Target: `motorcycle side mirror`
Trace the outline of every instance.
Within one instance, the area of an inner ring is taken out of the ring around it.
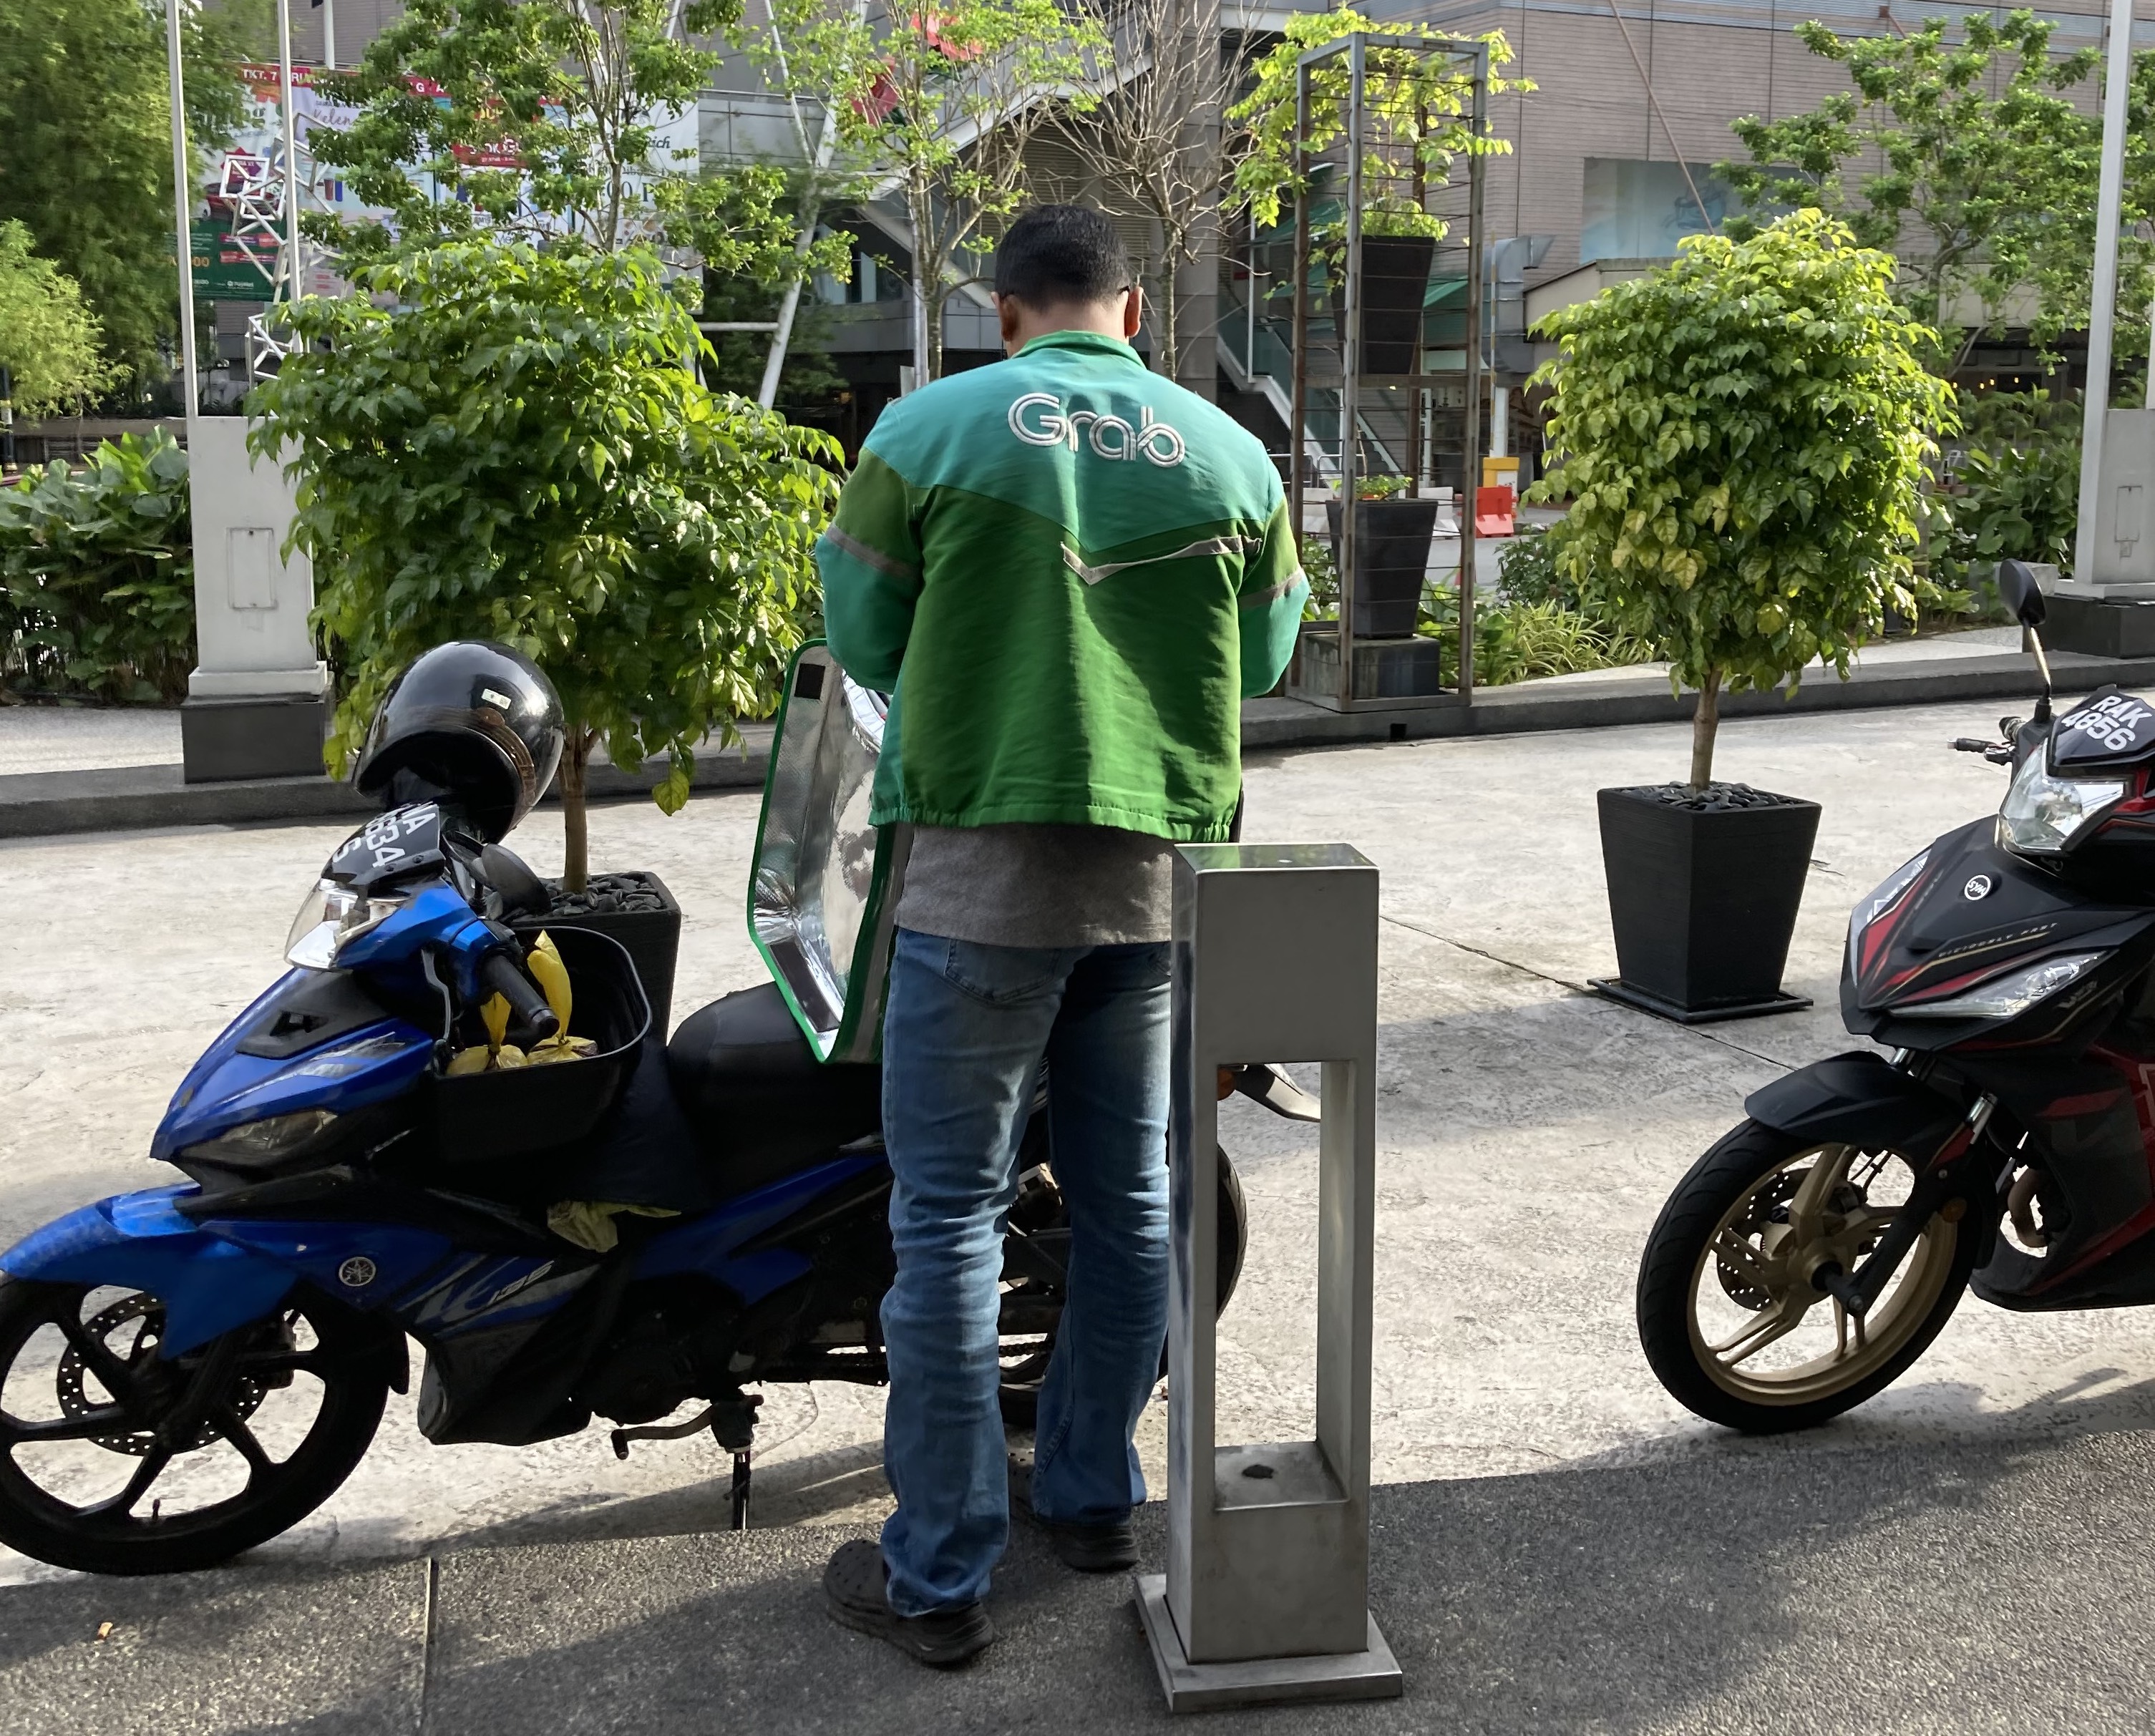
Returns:
[[[2014,559],[2000,561],[1996,581],[2000,600],[2019,623],[2030,629],[2040,627],[2046,620],[2046,601],[2031,568],[2025,563]]]
[[[2051,716],[2052,677],[2037,630],[2046,618],[2046,600],[2031,567],[2027,563],[2010,559],[1999,562],[1996,581],[2000,600],[2027,631],[2029,647],[2035,655],[2044,686],[2032,721],[2039,724],[2046,723]]]

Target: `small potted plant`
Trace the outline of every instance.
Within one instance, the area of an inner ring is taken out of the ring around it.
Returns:
[[[710,393],[683,365],[700,347],[690,308],[650,248],[604,253],[477,238],[405,252],[356,268],[353,297],[300,301],[290,317],[308,345],[253,393],[258,450],[279,453],[301,483],[294,536],[315,563],[319,621],[338,649],[346,679],[328,751],[333,771],[355,752],[387,683],[420,652],[452,639],[493,639],[514,644],[546,671],[562,697],[569,730],[558,785],[564,808],[565,861],[550,922],[602,927],[632,952],[656,1014],[669,998],[681,914],[655,874],[590,875],[586,775],[596,748],[623,771],[663,754],[671,764],[651,793],[668,814],[687,801],[696,747],[770,708],[816,597],[811,552],[835,498],[836,443],[735,396]]]
[[[1369,51],[1364,85],[1359,371],[1368,376],[1419,372],[1427,290],[1436,243],[1449,232],[1446,219],[1424,208],[1428,192],[1444,187],[1456,156],[1508,153],[1511,145],[1473,125],[1473,83],[1453,59],[1408,49],[1376,47]],[[1312,74],[1308,130],[1298,139],[1297,63],[1307,50],[1359,32],[1440,40],[1446,33],[1431,26],[1375,23],[1350,8],[1288,15],[1284,41],[1256,61],[1252,93],[1227,110],[1227,119],[1244,127],[1233,185],[1261,227],[1273,225],[1299,193],[1311,192],[1312,250],[1323,267],[1338,310],[1346,259],[1347,223],[1337,173],[1322,196],[1299,166],[1339,142],[1349,71],[1343,58],[1321,64]],[[1497,75],[1513,54],[1500,30],[1482,37],[1490,49],[1489,94],[1533,89],[1530,81]]]
[[[1547,317],[1536,334],[1561,347],[1535,378],[1554,393],[1547,431],[1558,462],[1534,494],[1574,504],[1548,535],[1556,567],[1598,615],[1661,649],[1675,685],[1697,691],[1690,769],[1685,782],[1600,791],[1600,830],[1620,975],[1598,986],[1619,999],[1690,1023],[1806,1005],[1779,987],[1820,815],[1815,802],[1714,779],[1714,752],[1721,693],[1794,686],[1803,669],[1821,659],[1845,678],[1853,650],[1881,631],[1886,607],[1908,611],[1921,493],[1937,433],[1954,426],[1952,390],[1919,360],[1931,338],[1891,298],[1895,263],[1816,210],[1803,210],[1738,243],[1721,236],[1687,237],[1671,265]]]
[[[1362,227],[1358,362],[1361,375],[1375,376],[1408,375],[1420,372],[1428,290],[1436,243],[1447,229],[1444,220],[1405,201],[1393,199],[1374,202],[1364,212]],[[1325,255],[1333,278],[1334,319],[1344,322],[1344,238]]]
[[[1410,479],[1402,475],[1376,475],[1357,481],[1354,528],[1354,636],[1357,638],[1404,638],[1414,634],[1433,539],[1439,502],[1434,498],[1410,498]],[[1335,565],[1344,566],[1342,505],[1337,500],[1326,503]]]

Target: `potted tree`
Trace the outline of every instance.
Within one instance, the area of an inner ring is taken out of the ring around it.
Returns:
[[[1893,300],[1894,263],[1815,210],[1803,210],[1738,243],[1717,235],[1687,237],[1671,265],[1546,318],[1536,334],[1562,346],[1535,378],[1552,392],[1548,440],[1558,459],[1535,497],[1574,503],[1548,536],[1555,566],[1597,615],[1661,649],[1676,687],[1697,692],[1689,778],[1680,783],[1599,792],[1600,827],[1620,976],[1597,986],[1617,998],[1690,1023],[1804,1005],[1779,988],[1819,817],[1815,802],[1714,779],[1715,740],[1722,693],[1794,685],[1818,659],[1844,677],[1856,646],[1881,632],[1886,607],[1908,611],[1921,492],[1937,432],[1953,427],[1953,393],[1920,360],[1931,335]]]
[[[341,301],[301,301],[289,316],[294,352],[252,397],[257,452],[278,452],[300,483],[294,536],[315,559],[320,623],[336,647],[345,684],[328,751],[334,770],[350,756],[387,680],[420,651],[453,637],[501,638],[533,655],[561,692],[571,728],[560,774],[567,847],[551,922],[604,927],[632,952],[661,1023],[669,998],[680,912],[655,875],[590,876],[585,776],[596,748],[627,770],[661,753],[671,764],[653,794],[668,813],[685,801],[697,743],[767,709],[815,605],[810,549],[834,495],[835,444],[698,382],[702,345],[689,307],[703,270],[771,286],[816,268],[844,271],[847,237],[799,241],[782,172],[764,166],[704,175],[694,150],[695,106],[720,57],[699,43],[734,14],[720,0],[617,0],[596,11],[574,0],[410,0],[351,71],[327,76],[329,94],[354,110],[349,125],[314,129],[309,148],[387,220],[308,219],[339,248],[356,294]]]
[[[625,769],[663,753],[671,763],[653,797],[670,814],[686,801],[696,745],[769,708],[815,607],[811,550],[835,497],[835,444],[737,397],[709,392],[683,365],[700,342],[683,292],[648,248],[609,253],[476,238],[401,254],[358,268],[354,297],[301,302],[292,318],[310,345],[257,391],[261,448],[281,450],[301,480],[294,535],[315,559],[320,622],[339,649],[346,680],[328,750],[335,770],[356,749],[387,682],[420,651],[453,638],[490,638],[517,645],[541,665],[561,693],[570,731],[561,771],[566,850],[555,920],[597,921],[632,950],[657,1009],[669,995],[679,911],[654,875],[590,876],[585,774],[596,746]]]

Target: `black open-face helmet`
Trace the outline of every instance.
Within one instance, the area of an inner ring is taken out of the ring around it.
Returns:
[[[386,804],[431,797],[449,802],[489,841],[499,841],[521,820],[548,787],[558,767],[566,737],[561,699],[546,676],[525,655],[500,643],[473,641],[447,643],[419,656],[393,682],[375,716],[353,780],[359,792]]]

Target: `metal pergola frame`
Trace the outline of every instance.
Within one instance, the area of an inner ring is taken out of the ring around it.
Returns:
[[[1292,375],[1288,486],[1290,518],[1298,542],[1302,536],[1308,416],[1311,248],[1309,151],[1313,70],[1344,54],[1350,68],[1344,143],[1347,151],[1345,263],[1337,304],[1342,363],[1339,480],[1340,503],[1338,692],[1328,696],[1303,688],[1301,697],[1341,711],[1424,709],[1471,704],[1474,677],[1474,498],[1478,474],[1482,378],[1483,167],[1480,151],[1468,151],[1467,294],[1465,353],[1465,466],[1456,513],[1460,528],[1458,682],[1453,692],[1385,698],[1356,696],[1354,617],[1358,565],[1355,530],[1363,295],[1362,219],[1369,57],[1371,49],[1413,52],[1472,66],[1472,135],[1477,141],[1487,134],[1490,49],[1485,42],[1385,32],[1356,32],[1303,52],[1297,64],[1294,172],[1296,181]],[[1460,381],[1458,371],[1381,376],[1390,386],[1420,391]],[[1412,458],[1415,491],[1420,491],[1420,437]]]

